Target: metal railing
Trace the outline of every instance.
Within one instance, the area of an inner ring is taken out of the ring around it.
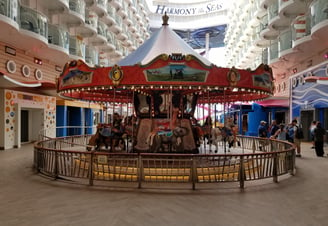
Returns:
[[[116,181],[121,182],[134,182],[140,189],[144,184],[153,182],[170,183],[190,183],[195,190],[197,184],[206,183],[239,182],[239,187],[244,188],[246,181],[261,180],[261,179],[272,178],[274,182],[278,182],[278,176],[289,174],[294,175],[295,161],[295,148],[293,144],[287,142],[269,139],[264,139],[253,137],[239,136],[241,153],[237,154],[174,154],[170,153],[166,154],[144,153],[113,153],[105,152],[87,151],[87,144],[91,135],[74,135],[76,136],[42,139],[34,144],[34,166],[37,171],[54,178],[85,179],[89,185],[94,185],[95,182],[104,181],[112,182]]]

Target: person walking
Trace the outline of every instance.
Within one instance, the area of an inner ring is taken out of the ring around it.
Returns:
[[[326,130],[323,128],[322,127],[321,122],[317,122],[316,125],[316,127],[313,132],[314,136],[315,148],[316,155],[319,157],[323,157],[324,155],[324,139],[326,134]]]
[[[289,129],[287,130],[288,136],[288,141],[294,143],[296,146],[296,157],[301,157],[301,137],[300,139],[297,135],[297,132],[299,128],[298,122],[295,118],[287,128]]]
[[[314,134],[314,130],[316,127],[316,125],[317,121],[312,121],[310,128],[310,133],[312,145],[311,149],[312,148],[313,150],[315,147]]]

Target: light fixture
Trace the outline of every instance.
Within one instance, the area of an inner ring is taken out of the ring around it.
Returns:
[[[328,53],[327,51],[324,55],[324,58],[327,59],[328,59]]]
[[[42,60],[37,58],[34,58],[34,63],[41,65],[42,65]]]

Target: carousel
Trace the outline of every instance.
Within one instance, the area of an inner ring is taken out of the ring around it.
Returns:
[[[162,27],[157,31],[136,50],[112,67],[91,67],[80,60],[68,62],[65,66],[57,82],[57,91],[60,97],[67,99],[87,101],[101,104],[105,107],[111,104],[121,104],[132,105],[134,110],[130,113],[136,119],[130,132],[132,139],[132,149],[136,152],[162,152],[197,153],[198,145],[195,138],[194,117],[196,106],[200,104],[221,104],[250,101],[261,100],[271,96],[273,91],[273,78],[271,68],[262,64],[255,70],[246,70],[234,68],[226,68],[218,67],[197,53],[172,30],[168,27],[168,17],[164,14]],[[112,144],[112,140],[120,140],[121,131],[117,131],[113,121],[100,124],[93,142],[97,150],[102,142],[107,146]],[[109,145],[106,140],[111,140]]]

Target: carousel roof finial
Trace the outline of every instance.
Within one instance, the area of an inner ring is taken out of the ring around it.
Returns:
[[[163,22],[162,25],[170,25],[168,24],[169,16],[168,18],[166,11],[165,13],[162,17]]]

